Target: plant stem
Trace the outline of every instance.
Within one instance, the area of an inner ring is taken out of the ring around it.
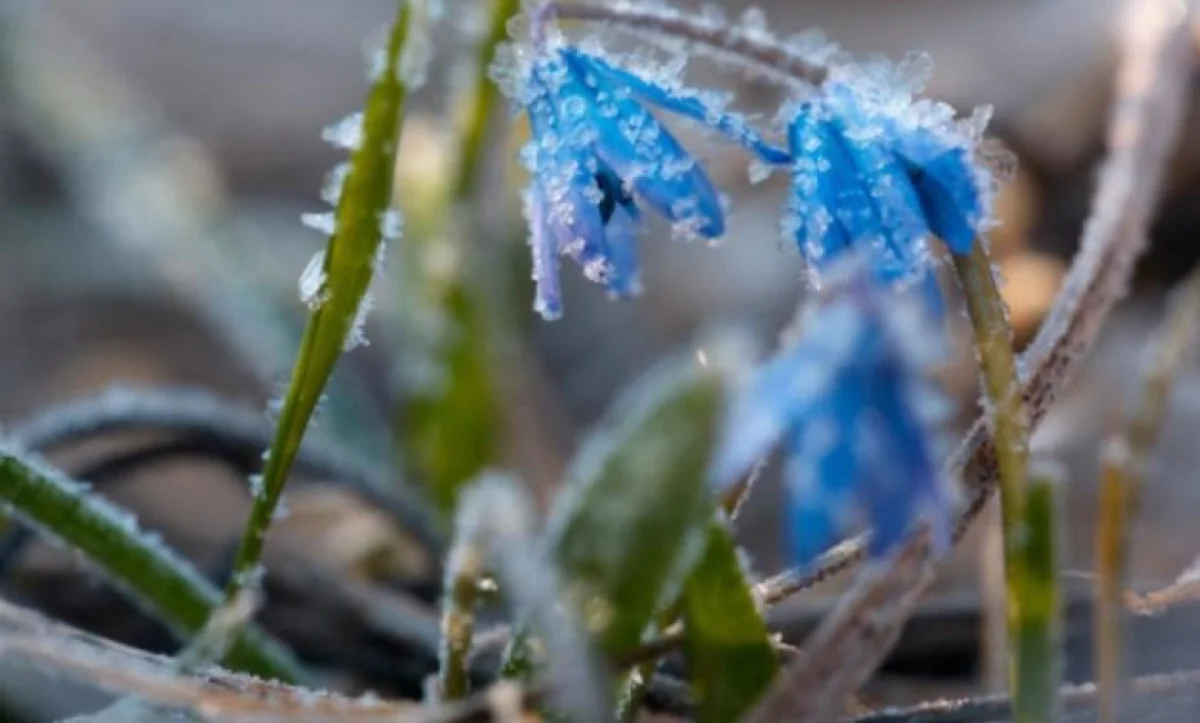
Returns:
[[[437,316],[444,318],[450,328],[436,333],[432,340],[424,340],[429,365],[441,372],[443,382],[409,391],[393,415],[398,426],[403,425],[403,446],[416,475],[422,478],[436,503],[447,512],[453,510],[460,487],[496,458],[500,414],[493,372],[495,361],[490,339],[495,313],[471,279],[471,263],[462,251],[464,233],[470,232],[471,204],[484,160],[486,134],[498,101],[498,88],[487,76],[496,45],[506,37],[508,20],[519,10],[519,0],[493,0],[490,4],[487,30],[477,53],[468,88],[463,92],[455,166],[449,188],[441,197],[428,233],[421,243],[410,244],[411,285],[420,295],[416,303],[435,307]]]
[[[1001,524],[1004,543],[1010,655],[1018,666],[1024,658],[1022,647],[1026,641],[1024,631],[1033,622],[1026,620],[1025,602],[1022,598],[1022,582],[1029,574],[1023,551],[1024,530],[1026,523],[1026,492],[1028,457],[1028,432],[1021,387],[1016,373],[1011,340],[1011,331],[1003,301],[997,289],[989,257],[981,240],[975,244],[968,255],[952,255],[956,271],[965,295],[974,335],[986,400],[987,414],[993,433],[1001,498]],[[1021,698],[1022,672],[1017,668],[1012,676],[1016,697]]]
[[[1121,615],[1123,607],[1122,590],[1126,587],[1130,524],[1139,509],[1148,459],[1159,439],[1168,409],[1173,382],[1194,342],[1200,321],[1200,272],[1199,268],[1192,272],[1173,295],[1163,320],[1152,338],[1144,368],[1136,407],[1105,446],[1101,462],[1101,489],[1099,519],[1095,543],[1097,562],[1095,636],[1097,649],[1098,715],[1101,723],[1115,723],[1121,684]]]
[[[487,128],[494,114],[499,94],[498,87],[488,79],[488,70],[496,48],[507,36],[507,22],[520,10],[520,0],[492,0],[486,35],[483,37],[472,74],[473,84],[465,94],[460,128],[457,164],[451,188],[451,198],[456,202],[466,201],[474,196],[483,159],[484,142]]]
[[[439,661],[438,690],[441,700],[446,701],[461,699],[468,693],[469,683],[467,660],[471,648],[474,630],[474,610],[478,597],[480,579],[483,573],[483,552],[469,530],[460,527],[460,539],[456,540],[446,567]]]
[[[1010,645],[1015,651],[1013,675],[1013,720],[1017,723],[1052,723],[1057,720],[1057,692],[1060,686],[1061,668],[1059,661],[1059,620],[1061,600],[1057,571],[1058,544],[1056,490],[1059,480],[1057,475],[1038,471],[1030,479],[1024,514],[1024,533],[1016,545],[1021,563],[1020,578],[1016,581],[1015,590],[1019,610],[1014,641]]]
[[[88,492],[86,487],[33,460],[25,460],[9,450],[0,450],[0,498],[25,521],[83,554],[87,559],[183,638],[199,630],[220,599],[217,589],[185,560],[140,530],[133,516]],[[238,669],[287,681],[300,681],[306,677],[289,650],[253,626],[230,649],[225,661]]]

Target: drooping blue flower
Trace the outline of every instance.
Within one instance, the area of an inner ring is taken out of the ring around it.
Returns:
[[[912,97],[924,86],[929,66],[923,56],[915,56],[897,69],[884,65],[835,67],[816,95],[795,105],[788,126],[789,147],[793,155],[792,188],[784,230],[795,238],[811,270],[818,275],[851,248],[863,253],[876,277],[891,284],[931,283],[928,236],[939,236],[954,253],[966,254],[989,222],[995,181],[978,157],[977,148],[988,111],[979,111],[968,120],[956,120],[953,109],[942,103]]]
[[[524,195],[537,288],[535,309],[549,320],[562,314],[557,259],[563,254],[575,260],[589,279],[604,285],[616,297],[630,296],[639,290],[636,240],[640,217],[638,199],[674,224],[676,231],[689,237],[716,238],[725,232],[725,219],[720,197],[700,165],[644,106],[643,102],[695,119],[739,142],[770,164],[788,163],[790,155],[762,141],[741,118],[707,104],[700,94],[667,83],[642,78],[597,56],[566,45],[561,37],[543,26],[531,46],[517,48],[509,92],[529,118],[532,139],[521,155],[533,178]]]
[[[935,544],[947,545],[949,494],[938,472],[934,428],[943,403],[928,377],[929,352],[922,341],[934,334],[924,327],[929,315],[919,308],[925,297],[880,285],[874,276],[855,263],[855,273],[835,281],[807,321],[797,342],[757,370],[733,398],[710,476],[717,487],[733,483],[778,443],[785,452],[784,476],[791,550],[796,559],[805,564],[842,540],[864,522],[872,531],[871,550],[876,556],[888,553],[920,520],[931,523]],[[832,275],[848,273],[840,266]]]

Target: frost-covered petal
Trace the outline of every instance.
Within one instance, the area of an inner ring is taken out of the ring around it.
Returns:
[[[779,355],[764,365],[736,391],[727,411],[719,444],[710,469],[710,481],[718,490],[734,483],[769,451],[783,436],[797,418],[805,416],[822,399],[825,389],[832,381],[829,349],[820,349],[815,345],[798,345]]]
[[[904,135],[898,140],[896,155],[905,168],[916,190],[930,229],[955,252],[961,254],[968,253],[977,236],[984,214],[984,205],[978,179],[979,171],[973,164],[968,149],[939,143],[935,135],[929,131],[919,130]]]
[[[607,254],[609,262],[609,273],[604,285],[612,295],[618,298],[627,298],[638,294],[641,290],[639,265],[637,249],[637,226],[639,215],[636,207],[631,202],[624,204],[618,203],[613,210],[606,227]]]
[[[765,163],[778,165],[790,162],[791,158],[787,152],[768,143],[738,115],[726,112],[704,102],[696,93],[655,83],[612,64],[601,58],[568,47],[562,50],[568,61],[585,74],[590,73],[605,84],[615,88],[626,88],[642,100],[697,121],[716,130],[754,153]]]
[[[536,285],[534,308],[544,319],[551,320],[559,318],[562,313],[561,290],[559,274],[559,244],[555,234],[551,231],[546,216],[546,204],[539,187],[535,185],[524,193],[525,211],[530,230],[530,243],[533,260],[533,279]]]

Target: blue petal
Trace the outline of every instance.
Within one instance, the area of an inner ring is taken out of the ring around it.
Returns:
[[[587,111],[587,122],[596,155],[630,185],[659,213],[674,222],[685,224],[698,235],[713,238],[725,233],[724,216],[718,195],[707,175],[696,161],[656,119],[624,90],[612,87],[584,68],[573,66],[575,83],[590,87],[592,94]]]
[[[558,238],[551,230],[546,217],[546,205],[540,188],[536,184],[525,192],[526,211],[531,229],[530,244],[533,257],[533,278],[536,286],[534,310],[547,320],[561,318],[562,308],[558,258],[560,251]]]
[[[608,222],[606,235],[609,270],[605,285],[610,293],[619,298],[628,298],[640,292],[640,276],[637,249],[637,209],[630,204],[626,205],[618,204]]]
[[[795,420],[808,414],[817,406],[830,382],[831,368],[824,350],[809,344],[799,344],[762,366],[734,397],[725,416],[720,441],[710,467],[710,482],[716,489],[722,489],[735,482],[756,463],[765,457]]]
[[[573,48],[563,48],[564,56],[583,74],[590,72],[607,84],[617,88],[624,87],[645,101],[700,122],[720,132],[757,155],[766,163],[780,165],[789,163],[792,159],[788,153],[767,143],[738,116],[710,108],[695,96],[681,94],[678,90],[659,85],[613,65],[597,57],[583,53]]]
[[[863,189],[854,168],[854,162],[836,128],[824,117],[820,108],[812,104],[804,104],[788,127],[790,149],[795,159],[792,174],[792,189],[789,204],[794,217],[796,240],[807,261],[820,269],[835,261],[859,239],[869,235],[879,226],[872,202]]]
[[[955,253],[968,254],[976,238],[983,214],[982,202],[975,171],[967,150],[962,147],[949,147],[938,141],[930,131],[922,130],[902,135],[897,147],[897,156],[911,179],[932,232],[944,240]]]
[[[797,564],[806,564],[841,540],[849,531],[855,515],[858,470],[857,451],[847,428],[847,415],[856,414],[862,403],[860,390],[840,386],[823,414],[814,415],[798,423],[789,435],[788,454],[784,477],[789,515],[789,529],[792,555]]]

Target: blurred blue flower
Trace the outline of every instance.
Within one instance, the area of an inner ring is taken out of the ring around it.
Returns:
[[[990,221],[995,181],[978,157],[977,146],[988,116],[986,108],[965,120],[956,120],[951,107],[931,100],[914,100],[913,94],[923,87],[930,68],[926,57],[917,55],[896,68],[885,64],[836,67],[814,97],[798,103],[789,115],[788,140],[793,157],[792,188],[784,230],[796,240],[811,270],[818,275],[851,248],[865,255],[876,277],[893,285],[920,282],[935,286],[930,270],[928,235],[939,236],[954,253],[965,254]]]
[[[732,401],[710,476],[717,488],[733,483],[780,442],[786,455],[784,469],[791,551],[800,564],[807,563],[845,538],[862,522],[872,528],[871,553],[883,556],[920,520],[931,523],[935,545],[947,545],[949,494],[938,471],[934,427],[946,404],[928,377],[929,352],[923,341],[933,334],[923,327],[930,317],[920,308],[923,296],[885,288],[857,263],[854,273],[827,288],[820,306],[808,317],[798,342],[756,371]]]
[[[537,287],[535,309],[549,320],[562,314],[557,258],[566,254],[581,266],[586,276],[620,297],[634,294],[639,289],[636,238],[640,216],[635,196],[673,223],[677,232],[689,237],[716,238],[725,232],[725,220],[721,200],[704,170],[644,106],[643,101],[696,120],[746,146],[766,163],[788,164],[790,155],[763,142],[740,117],[721,110],[694,91],[689,91],[668,80],[649,80],[570,46],[542,27],[530,48],[519,47],[510,93],[530,120],[532,138],[521,155],[534,180],[524,195]]]

